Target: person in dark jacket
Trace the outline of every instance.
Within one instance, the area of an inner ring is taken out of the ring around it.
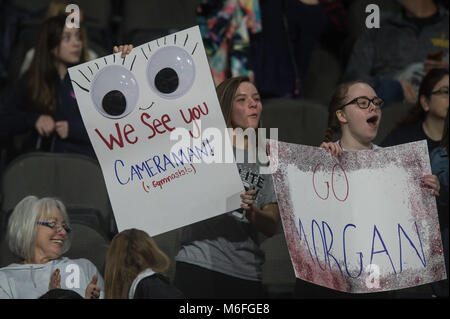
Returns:
[[[381,146],[386,147],[425,139],[427,140],[429,155],[440,144],[444,129],[446,115],[448,111],[449,103],[449,73],[447,69],[433,69],[424,77],[419,90],[419,97],[415,106],[413,106],[406,116],[390,134],[381,142]]]
[[[433,151],[430,155],[432,172],[438,177],[441,186],[440,195],[437,199],[437,203],[441,235],[441,239],[443,244],[444,257],[447,274],[449,273],[449,192],[449,135],[448,129],[449,121],[449,114],[447,114],[441,145],[435,149]],[[434,292],[437,297],[449,297],[449,278],[445,279],[445,280],[433,283],[432,286]]]
[[[41,27],[34,57],[30,69],[21,79],[18,85],[7,99],[4,104],[0,114],[0,130],[4,133],[11,135],[23,134],[28,132],[30,138],[26,140],[22,152],[34,150],[84,154],[95,158],[95,154],[82,120],[67,69],[72,66],[86,61],[87,54],[83,46],[84,33],[81,28],[68,28],[65,24],[67,16],[57,16],[46,19]]]
[[[163,252],[159,248],[155,242],[146,232],[134,228],[122,231],[113,238],[106,257],[105,274],[105,299],[180,299],[184,298],[184,294],[169,282],[169,281],[162,273],[168,269],[170,264],[168,256]]]
[[[418,88],[425,74],[432,68],[448,68],[449,52],[449,21],[448,10],[438,4],[433,0],[396,0],[402,6],[402,11],[394,13],[380,12],[380,28],[366,28],[356,42],[343,77],[343,81],[362,80],[370,84],[380,97],[384,99],[386,104],[405,101],[411,104],[415,103]]]

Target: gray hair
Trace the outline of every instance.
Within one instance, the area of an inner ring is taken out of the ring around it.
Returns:
[[[58,208],[66,224],[69,224],[69,218],[66,211],[65,205],[58,199],[49,197],[39,198],[35,196],[27,196],[18,203],[14,209],[9,219],[8,226],[7,235],[9,247],[12,252],[19,257],[29,261],[34,259],[34,250],[37,231],[38,226],[37,222],[43,218],[50,217],[52,208]],[[67,236],[62,248],[62,255],[69,250],[71,243],[72,235],[70,232]]]

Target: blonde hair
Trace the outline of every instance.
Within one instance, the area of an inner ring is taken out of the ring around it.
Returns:
[[[64,204],[56,198],[46,197],[40,199],[35,196],[27,196],[16,205],[8,222],[8,231],[7,235],[9,248],[15,255],[21,258],[25,261],[33,261],[35,250],[34,252],[37,230],[38,227],[37,222],[42,221],[51,216],[53,208],[57,208],[60,212],[63,219],[66,224],[69,224],[69,219]],[[69,250],[71,244],[72,234],[68,233],[64,242],[61,253],[63,254]]]
[[[109,248],[106,258],[105,275],[105,299],[127,299],[129,295],[129,291],[132,284],[137,275],[143,271],[149,268],[157,273],[161,273],[165,271],[169,268],[170,262],[169,257],[163,252],[159,248],[155,242],[146,232],[133,228],[121,232],[114,237]]]

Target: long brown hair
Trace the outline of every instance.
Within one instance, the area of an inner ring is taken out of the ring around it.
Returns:
[[[155,242],[146,232],[133,228],[121,232],[114,237],[109,248],[106,258],[105,275],[105,299],[128,299],[130,287],[139,273],[149,268],[157,273],[161,273],[167,270],[170,264],[170,261],[167,255],[161,251]]]
[[[360,80],[351,81],[342,83],[337,86],[332,97],[328,107],[328,124],[326,133],[324,139],[325,142],[331,142],[337,138],[341,135],[341,126],[336,114],[336,113],[346,101],[347,95],[350,88],[352,86],[355,84],[361,83],[369,85],[370,84]]]
[[[398,128],[405,125],[417,123],[421,121],[425,121],[427,113],[423,108],[421,100],[422,95],[428,102],[431,98],[433,90],[437,83],[443,79],[447,75],[449,75],[449,70],[442,68],[435,69],[431,69],[425,76],[422,80],[419,90],[416,104],[410,109],[406,115],[397,125]]]
[[[41,26],[36,47],[36,51],[30,66],[27,84],[26,104],[28,109],[40,113],[54,115],[56,110],[56,84],[59,78],[58,72],[56,68],[56,58],[52,51],[60,45],[66,20],[66,15],[58,15],[60,16],[51,17],[45,20]],[[80,63],[86,62],[87,58],[86,51],[83,49],[80,59]],[[83,38],[83,31],[80,36]]]

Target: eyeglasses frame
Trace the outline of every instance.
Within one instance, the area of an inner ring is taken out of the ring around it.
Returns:
[[[37,224],[40,225],[46,226],[52,229],[54,229],[58,224],[59,223],[53,222],[42,222],[38,221]],[[62,229],[63,229],[67,232],[65,233],[71,233],[72,230],[68,225],[64,224],[60,224],[60,226],[59,231],[57,228],[56,231],[58,232]]]

